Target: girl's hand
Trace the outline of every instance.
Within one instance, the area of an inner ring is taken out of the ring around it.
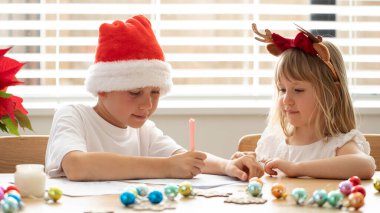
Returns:
[[[295,177],[299,176],[299,172],[297,170],[296,163],[279,159],[275,158],[267,161],[265,163],[264,169],[267,174],[272,175],[277,175],[277,172],[273,169],[278,169],[282,171],[286,176],[291,177]]]
[[[232,160],[237,159],[243,156],[248,155],[252,156],[256,158],[256,153],[252,151],[246,152],[238,152],[240,151],[236,152],[232,155],[230,159]]]
[[[178,154],[173,155],[169,157],[167,162],[168,162],[165,168],[163,168],[167,173],[167,177],[170,178],[192,178],[198,174],[200,174],[205,165],[204,161],[207,157],[206,153],[195,151],[188,151],[190,152],[186,152]]]
[[[251,155],[245,155],[238,158],[229,161],[226,166],[225,168],[225,172],[228,176],[235,177],[236,177],[243,181],[247,181],[253,177],[261,177],[264,173],[264,171],[262,167],[256,160],[255,156]]]

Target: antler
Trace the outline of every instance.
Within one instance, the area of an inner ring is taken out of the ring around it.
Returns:
[[[271,43],[273,42],[271,34],[272,34],[270,30],[266,29],[265,32],[265,34],[263,34],[259,32],[255,23],[252,23],[252,28],[253,32],[260,36],[261,37],[263,38],[255,37],[256,40],[267,43]]]
[[[297,27],[298,30],[302,32],[311,40],[312,40],[313,43],[318,43],[322,42],[322,37],[318,35],[316,38],[312,33],[311,33],[298,25],[294,23]]]
[[[336,71],[330,60],[330,54],[328,48],[322,43],[322,37],[319,35],[316,37],[311,33],[303,28],[296,24],[298,30],[305,34],[313,43],[313,47],[314,49],[318,54],[318,55],[322,60],[330,69],[333,75],[335,81],[336,80],[337,82],[338,79]]]

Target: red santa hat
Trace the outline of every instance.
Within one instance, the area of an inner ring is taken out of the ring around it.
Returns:
[[[129,19],[125,22],[117,20],[110,24],[105,23],[100,26],[99,31],[99,36],[95,59],[95,63],[89,67],[89,73],[85,81],[86,89],[96,97],[99,92],[122,91],[150,86],[159,87],[161,96],[166,94],[170,91],[172,84],[171,73],[171,67],[169,63],[165,62],[164,54],[152,30],[150,21],[145,17],[140,14]]]

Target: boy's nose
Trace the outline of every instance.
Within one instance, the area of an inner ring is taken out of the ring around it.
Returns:
[[[152,107],[152,97],[148,96],[146,96],[142,101],[139,107],[141,109],[151,109]]]

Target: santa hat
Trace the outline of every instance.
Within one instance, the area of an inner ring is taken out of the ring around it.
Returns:
[[[125,22],[117,20],[110,24],[105,23],[100,26],[99,31],[99,36],[95,59],[95,63],[89,67],[89,72],[85,82],[86,89],[96,97],[99,92],[122,91],[150,86],[159,87],[161,96],[166,95],[170,90],[172,85],[171,74],[171,67],[169,63],[165,62],[164,54],[152,30],[150,21],[142,15],[138,15],[131,18]]]

